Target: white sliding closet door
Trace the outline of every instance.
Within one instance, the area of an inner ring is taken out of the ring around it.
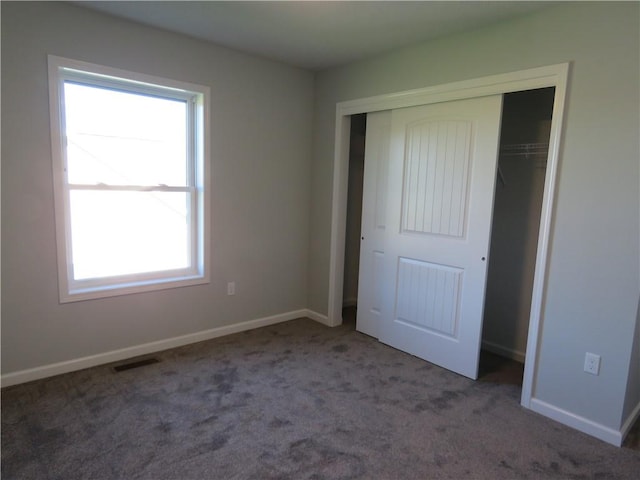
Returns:
[[[374,337],[378,338],[379,332],[382,292],[385,225],[386,212],[387,176],[391,122],[391,110],[367,114],[366,140],[365,149],[361,235],[358,289],[358,304],[356,326],[357,330]]]
[[[477,378],[484,301],[501,115],[502,95],[492,96],[399,109],[391,111],[391,131],[386,193],[380,193],[380,178],[376,178],[375,200],[366,197],[363,210],[364,243],[360,282],[363,318],[375,312],[376,322],[359,319],[359,330],[379,337],[382,342],[468,377]],[[379,199],[384,196],[386,215],[378,220]],[[374,163],[376,169],[385,162],[381,155]],[[375,235],[380,232],[385,232],[381,245]],[[365,161],[365,192],[371,187],[367,182]],[[369,137],[375,133],[367,128],[368,149]],[[378,325],[370,331],[363,325]],[[384,149],[384,137],[378,147]],[[370,246],[367,237],[373,239]]]

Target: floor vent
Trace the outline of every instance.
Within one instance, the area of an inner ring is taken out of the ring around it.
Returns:
[[[145,366],[157,363],[161,361],[156,358],[149,358],[141,360],[134,361],[127,363],[118,365],[113,367],[113,369],[116,373],[128,370]]]

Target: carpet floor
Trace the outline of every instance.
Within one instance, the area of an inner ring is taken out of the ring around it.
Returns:
[[[504,377],[491,367],[475,382],[393,349],[355,331],[351,323],[331,329],[305,318],[161,352],[153,356],[160,362],[117,372],[107,365],[2,389],[2,479],[373,479],[633,479],[640,473],[640,450],[633,444],[617,448],[524,409],[519,404],[520,388],[517,382],[496,380]]]

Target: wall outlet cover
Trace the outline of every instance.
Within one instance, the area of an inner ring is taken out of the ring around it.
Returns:
[[[600,356],[592,353],[587,352],[585,356],[584,371],[591,374],[595,375],[599,375],[600,361]]]

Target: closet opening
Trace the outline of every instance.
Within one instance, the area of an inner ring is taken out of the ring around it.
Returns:
[[[483,317],[482,346],[477,377],[479,381],[523,385],[524,366],[532,311],[532,300],[544,193],[555,92],[555,87],[503,93],[499,152],[496,173],[487,276]],[[342,294],[342,322],[360,332],[379,339],[381,322],[379,304],[382,295],[379,259],[384,258],[385,246],[387,163],[389,159],[391,110],[350,115],[347,192]]]
[[[504,94],[498,164],[496,177],[490,250],[486,288],[481,351],[478,380],[522,385],[523,371],[526,352],[538,242],[555,88],[545,88]]]
[[[343,322],[355,328],[358,298],[358,285],[360,254],[362,208],[363,195],[365,148],[367,113],[351,115],[348,180],[347,203],[347,218],[345,236],[345,246],[343,292]]]

